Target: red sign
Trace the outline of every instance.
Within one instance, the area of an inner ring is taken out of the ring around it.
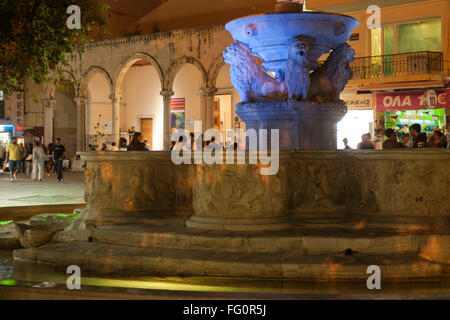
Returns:
[[[409,110],[417,110],[426,109],[427,102],[426,101],[427,98],[426,91],[413,91],[409,92],[401,92],[379,93],[376,94],[376,111],[386,111]],[[435,103],[435,107],[433,108],[440,109],[444,109],[442,108],[450,109],[450,89],[442,89],[440,90],[435,90],[436,94]]]
[[[185,98],[172,98],[171,101],[171,111],[184,111],[185,107]]]

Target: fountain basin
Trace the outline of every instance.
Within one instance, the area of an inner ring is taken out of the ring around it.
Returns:
[[[316,59],[325,54],[338,45],[346,42],[354,29],[359,24],[357,20],[349,16],[329,13],[315,12],[310,12],[306,13],[289,13],[257,15],[249,16],[237,19],[230,22],[225,25],[226,30],[230,32],[234,40],[242,43],[248,46],[252,54],[257,56],[263,60],[263,69],[270,72],[285,71],[289,49],[292,39],[296,36],[301,35],[305,35],[316,39]]]

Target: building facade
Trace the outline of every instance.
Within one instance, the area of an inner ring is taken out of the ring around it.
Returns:
[[[153,150],[168,150],[172,128],[193,129],[194,121],[203,121],[203,129],[214,128],[223,131],[245,127],[235,113],[235,104],[241,101],[231,83],[227,66],[223,61],[222,52],[234,41],[222,24],[137,35],[90,43],[82,54],[72,54],[69,58],[70,66],[67,70],[68,85],[63,88],[41,88],[28,81],[25,86],[23,124],[24,128],[44,128],[44,141],[49,144],[57,135],[72,146],[73,153],[77,150],[85,150],[88,144],[96,143],[99,136],[101,141],[116,141],[132,127],[141,132]],[[450,5],[448,0],[426,1],[380,1],[381,26],[375,28],[367,24],[374,12],[367,12],[369,3],[365,1],[307,1],[306,7],[312,10],[338,12],[352,16],[360,22],[348,43],[356,50],[356,59],[351,63],[352,77],[341,97],[349,106],[349,112],[339,127],[339,139],[352,134],[352,139],[359,138],[361,132],[369,132],[381,136],[387,123],[392,126],[405,125],[412,121],[423,121],[424,128],[434,121],[436,126],[448,126],[449,95],[448,91],[450,58]],[[164,5],[153,14],[164,17]],[[419,110],[427,110],[432,120],[426,122],[427,116]],[[430,106],[433,96],[438,103]],[[151,21],[152,12],[144,21]],[[412,102],[408,106],[408,92]],[[10,104],[18,107],[17,101]]]

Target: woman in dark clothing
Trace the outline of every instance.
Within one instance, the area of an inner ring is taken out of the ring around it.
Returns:
[[[132,140],[130,144],[127,149],[129,151],[147,151],[146,146],[147,145],[140,140],[142,140],[142,136],[140,132],[135,132]]]
[[[427,137],[426,133],[422,132],[421,133],[421,128],[420,124],[414,124],[410,126],[409,130],[413,139],[413,148],[426,148],[427,146]]]

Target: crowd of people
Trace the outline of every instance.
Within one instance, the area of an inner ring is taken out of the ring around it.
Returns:
[[[134,126],[129,132],[129,139],[130,143],[128,145],[127,139],[123,137],[120,137],[118,146],[115,142],[109,143],[103,142],[99,150],[100,151],[151,151],[151,148],[147,141],[148,140],[143,140],[143,137],[141,133],[134,130]],[[88,144],[88,151],[98,151],[92,144]]]
[[[63,182],[63,161],[65,158],[66,150],[59,137],[55,140],[56,144],[50,143],[47,147],[41,143],[40,139],[36,139],[31,143],[27,143],[25,147],[23,143],[18,143],[17,137],[13,137],[10,144],[6,147],[0,144],[0,169],[9,170],[11,183],[19,181],[18,180],[17,174],[21,172],[26,174],[27,177],[31,177],[35,182],[41,182],[44,175],[44,170],[46,170],[48,175],[52,173],[57,174],[57,182]]]
[[[412,148],[448,148],[448,142],[447,137],[439,128],[435,128],[429,138],[426,133],[421,131],[421,127],[420,124],[414,124],[409,127],[409,132],[405,133],[398,132],[391,128],[385,129],[385,140],[381,142],[377,142],[373,141],[370,133],[363,134],[360,141],[355,149],[389,149]],[[344,149],[352,149],[348,144],[347,138],[343,138]]]
[[[170,150],[181,151],[188,151],[186,150],[194,151],[198,150],[209,151],[223,149],[224,151],[229,150],[238,150],[238,143],[234,142],[235,143],[228,143],[226,146],[222,143],[217,143],[214,136],[211,137],[210,140],[205,141],[203,135],[199,136],[196,142],[194,133],[190,133],[190,143],[184,139],[184,135],[179,137],[178,141],[171,141]]]
[[[195,141],[194,133],[190,133],[190,144],[187,143],[181,135],[177,141],[171,141],[170,150],[177,150],[181,151],[192,150],[190,151],[199,150],[215,150],[219,149],[228,150],[238,150],[238,143],[229,143],[225,145],[222,143],[217,143],[214,136],[208,141],[204,141],[204,136],[202,135]],[[118,146],[115,142],[109,143],[104,143],[99,147],[99,151],[146,151],[151,151],[151,148],[147,141],[143,139],[141,132],[136,131],[133,126],[128,132],[130,142],[128,145],[127,139],[123,137],[120,137]],[[98,151],[93,145],[89,143],[88,150],[91,151]]]

